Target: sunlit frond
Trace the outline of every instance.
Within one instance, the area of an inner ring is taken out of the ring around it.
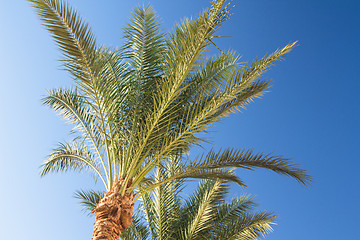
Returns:
[[[80,130],[83,139],[87,140],[88,143],[93,146],[94,149],[97,154],[97,157],[102,165],[106,178],[108,178],[108,174],[107,169],[104,162],[102,153],[104,144],[103,133],[99,125],[99,121],[97,117],[93,113],[91,106],[87,103],[86,98],[78,94],[77,95],[77,91],[65,89],[56,89],[48,92],[48,95],[43,98],[43,103],[53,109],[71,123],[75,125],[75,129]]]
[[[177,226],[174,225],[177,221],[181,204],[179,194],[183,187],[183,181],[179,180],[174,180],[164,184],[160,184],[155,187],[153,192],[144,194],[142,196],[142,206],[146,219],[148,220],[151,231],[152,238],[157,239],[166,239]],[[171,161],[167,161],[156,169],[154,179],[154,183],[159,183],[164,177],[170,177],[180,171],[183,164],[182,163],[180,158],[173,157]],[[148,190],[148,185],[144,187]]]
[[[239,70],[237,67],[237,59],[230,55],[223,55],[224,59],[229,62],[232,67],[224,69],[219,76],[222,79],[227,79],[227,81],[217,81],[218,90],[209,95],[209,92],[203,91],[196,95],[195,101],[189,103],[177,102],[170,101],[166,106],[168,109],[164,108],[158,112],[156,106],[154,116],[147,120],[145,130],[149,129],[151,133],[144,131],[149,136],[143,136],[148,146],[155,146],[158,150],[156,155],[147,164],[139,174],[140,178],[150,172],[152,168],[166,156],[181,151],[185,151],[192,145],[203,141],[199,137],[199,133],[206,132],[210,125],[239,108],[243,108],[255,98],[261,96],[269,86],[269,82],[258,79],[273,62],[280,59],[294,47],[295,43],[288,45],[272,54],[254,62],[250,67],[245,67]],[[181,85],[177,94],[184,93],[192,83],[190,81],[186,86]],[[177,124],[176,127],[170,123],[176,120]],[[137,184],[139,180],[135,179],[134,184]],[[140,167],[139,163],[136,168]],[[157,102],[161,105],[161,101]],[[167,132],[167,135],[162,134]]]
[[[225,224],[226,226],[227,222],[229,222],[233,221],[248,211],[252,210],[256,205],[253,200],[253,197],[249,196],[241,196],[241,197],[233,199],[227,202],[224,202],[219,205],[217,210],[218,210],[216,218],[214,221],[221,225]]]
[[[273,231],[272,226],[276,218],[276,216],[271,213],[265,212],[258,212],[256,213],[245,213],[241,216],[240,216],[234,221],[228,222],[228,224],[222,226],[222,228],[215,229],[216,233],[214,238],[211,238],[211,240],[256,240],[260,237],[268,234]]]
[[[51,172],[55,172],[72,170],[77,171],[87,170],[94,174],[95,177],[100,177],[104,183],[105,181],[100,171],[96,157],[92,152],[86,145],[80,143],[75,142],[71,143],[60,143],[58,148],[54,149],[53,153],[49,156],[47,161],[42,165],[41,170],[41,177]]]
[[[77,12],[64,1],[48,0],[29,0],[33,5],[41,19],[43,24],[52,35],[55,41],[61,50],[64,56],[65,65],[67,70],[72,73],[82,86],[90,91],[89,86],[96,71],[96,67],[94,64],[95,59],[94,56],[96,49],[96,43],[95,38],[91,31],[90,27],[85,22],[81,20]]]
[[[311,177],[303,170],[299,168],[293,163],[289,159],[279,156],[274,156],[270,154],[256,153],[256,154],[251,150],[238,150],[229,149],[215,153],[212,149],[207,155],[200,158],[194,161],[189,164],[189,168],[194,169],[214,169],[224,167],[237,167],[252,170],[255,168],[263,168],[271,170],[277,173],[289,176],[295,179],[302,184],[307,185],[311,181]]]
[[[140,6],[135,8],[132,14],[132,18],[124,30],[124,37],[126,41],[124,45],[123,50],[132,67],[134,70],[134,77],[138,81],[143,81],[147,85],[149,80],[151,83],[153,76],[158,76],[161,72],[163,48],[164,43],[163,34],[160,30],[160,24],[155,12],[150,6]]]
[[[87,102],[86,98],[78,94],[77,90],[65,89],[57,89],[53,90],[49,90],[47,95],[42,100],[43,104],[47,105],[54,110],[71,124],[75,124],[75,129],[82,131],[83,137],[88,139],[94,146],[96,148],[100,150],[103,140],[101,135],[101,131],[98,120],[94,114],[91,107]]]
[[[214,181],[208,180],[203,180],[198,188],[186,203],[184,210],[183,217],[183,228],[179,232],[179,238],[184,240],[189,239],[207,239],[207,232],[214,226],[213,221],[216,217],[217,213],[217,207],[223,200],[227,192],[227,185],[221,180]]]

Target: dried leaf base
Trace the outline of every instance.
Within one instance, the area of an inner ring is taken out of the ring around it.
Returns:
[[[134,201],[133,203],[134,194],[131,192],[130,194],[126,193],[126,194],[122,196],[119,191],[123,181],[123,178],[115,182],[111,190],[107,192],[103,198],[100,201],[94,211],[96,218],[92,240],[118,240],[122,232],[131,225],[133,218],[132,220]]]

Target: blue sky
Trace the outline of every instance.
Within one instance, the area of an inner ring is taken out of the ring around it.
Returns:
[[[251,105],[241,114],[232,115],[214,127],[211,139],[215,147],[252,148],[257,151],[270,152],[290,157],[314,177],[314,182],[308,189],[293,180],[267,171],[236,171],[249,186],[246,190],[233,185],[231,189],[231,196],[247,193],[256,195],[259,209],[272,211],[280,216],[274,232],[266,239],[274,240],[333,239],[360,239],[358,229],[360,209],[358,205],[360,181],[358,177],[359,161],[359,116],[360,34],[360,1],[306,0],[234,0],[233,17],[225,24],[220,33],[225,37],[218,40],[217,44],[222,50],[233,49],[239,53],[245,62],[273,51],[291,41],[299,40],[299,46],[267,73],[266,77],[273,80],[272,91]],[[0,1],[0,193],[0,239],[29,240],[91,239],[93,218],[81,212],[81,208],[73,196],[77,189],[88,189],[94,186],[91,177],[69,173],[52,175],[40,179],[39,167],[56,143],[68,139],[70,127],[52,111],[41,105],[40,99],[47,89],[71,85],[72,81],[66,73],[60,70],[59,53],[49,35],[43,28],[34,12],[25,0]],[[121,46],[121,29],[128,20],[131,9],[144,1],[116,0],[98,1],[70,0],[72,4],[90,24],[100,43],[112,46]],[[159,14],[165,31],[171,30],[174,23],[186,16],[193,16],[210,4],[204,0],[187,0],[177,1],[151,0],[151,4]]]

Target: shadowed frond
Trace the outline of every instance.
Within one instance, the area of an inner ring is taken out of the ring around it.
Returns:
[[[90,190],[91,191],[80,190],[75,193],[75,198],[81,200],[80,203],[82,205],[83,209],[83,211],[88,212],[89,216],[92,212],[96,207],[96,206],[102,198],[103,198],[104,194],[103,192],[98,192]]]
[[[265,212],[253,212],[256,205],[253,201],[253,197],[248,196],[244,196],[227,201],[225,199],[227,192],[228,185],[226,181],[218,179],[216,180],[203,180],[194,192],[186,201],[176,205],[176,218],[170,216],[159,222],[158,211],[155,209],[159,206],[164,207],[169,203],[167,198],[160,198],[155,194],[152,195],[148,193],[144,195],[141,208],[149,222],[147,223],[151,233],[148,239],[159,240],[157,239],[170,240],[211,240],[234,239],[248,239],[256,240],[260,235],[265,236],[272,230],[271,225],[274,224],[275,218],[273,214]],[[163,188],[161,193],[165,195],[173,195],[179,202],[181,198],[177,190],[169,188]],[[166,234],[159,234],[159,227],[166,222]],[[181,182],[181,185],[185,182]]]
[[[127,130],[130,132],[127,143],[133,145],[137,146],[142,140],[143,129],[147,116],[153,112],[154,106],[153,98],[157,95],[158,87],[158,82],[161,77],[162,71],[162,64],[164,64],[162,55],[164,42],[163,34],[160,30],[159,22],[155,12],[151,7],[138,6],[134,9],[130,22],[124,30],[125,45],[121,48],[124,54],[124,58],[127,62],[130,70],[127,79],[127,96],[122,105],[120,119],[122,119],[121,124],[127,127]],[[144,152],[139,152],[139,159],[145,154],[152,154],[151,146],[144,146]],[[126,170],[130,163],[130,160],[126,160],[124,165]],[[120,174],[127,175],[127,171],[124,171]],[[137,159],[132,157],[131,162],[133,162]]]
[[[203,60],[199,65],[194,74],[190,75],[186,81],[187,88],[183,93],[179,100],[186,104],[193,104],[198,101],[205,100],[212,96],[220,90],[224,88],[225,83],[233,76],[234,71],[240,70],[241,63],[239,61],[239,57],[237,57],[235,53],[229,51],[218,56]]]
[[[163,184],[161,184],[156,187],[152,193],[143,194],[141,198],[142,202],[142,208],[150,226],[152,238],[157,239],[167,239],[173,229],[177,227],[175,225],[179,212],[181,204],[179,194],[183,187],[183,181],[179,180],[174,180]],[[182,166],[181,158],[174,157],[170,160],[166,161],[155,170],[154,183],[159,183],[164,178],[172,176],[181,170]],[[148,189],[146,185],[144,189]]]
[[[124,61],[124,55],[121,51],[103,47],[100,47],[96,53],[97,58],[96,62],[101,68],[98,77],[94,83],[94,91],[96,91],[97,99],[94,104],[99,105],[94,109],[98,114],[101,112],[106,123],[113,132],[118,127],[113,125],[122,120],[118,118],[120,113],[127,107],[126,100],[128,98],[129,90],[129,77],[131,72],[126,61]]]
[[[155,204],[150,193],[146,193],[142,195],[140,199],[141,201],[141,209],[144,215],[147,222],[148,226],[150,230],[151,237],[152,239],[156,239],[158,235],[157,232],[158,227],[156,222],[157,218],[154,216],[156,215]]]

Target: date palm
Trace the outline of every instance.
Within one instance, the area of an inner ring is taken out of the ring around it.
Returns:
[[[90,28],[66,2],[55,0],[29,0],[39,15],[45,27],[52,35],[63,55],[63,66],[72,76],[75,83],[74,87],[51,90],[42,101],[74,125],[74,141],[59,144],[42,167],[41,176],[53,172],[72,170],[93,174],[103,182],[106,193],[102,196],[92,191],[79,194],[99,201],[93,212],[96,216],[93,239],[118,239],[121,233],[131,225],[134,202],[138,199],[159,186],[177,179],[194,178],[208,179],[219,178],[246,186],[239,177],[219,169],[229,167],[252,169],[259,167],[266,168],[291,177],[304,184],[310,179],[305,172],[283,157],[243,150],[227,149],[216,152],[212,150],[208,153],[187,162],[177,174],[156,183],[150,176],[156,167],[161,165],[165,159],[185,153],[194,145],[200,145],[207,130],[213,123],[242,108],[256,97],[260,97],[269,88],[269,81],[261,79],[262,74],[276,61],[280,59],[294,47],[294,42],[250,64],[240,63],[237,55],[230,51],[211,58],[206,57],[205,53],[213,43],[217,31],[229,17],[230,6],[223,0],[213,1],[210,8],[203,11],[194,19],[185,19],[170,33],[165,35],[160,29],[156,14],[150,7],[139,7],[135,9],[132,19],[124,31],[125,44],[119,49],[108,48],[98,44]]]

